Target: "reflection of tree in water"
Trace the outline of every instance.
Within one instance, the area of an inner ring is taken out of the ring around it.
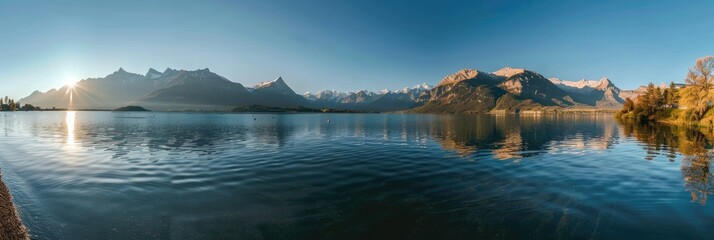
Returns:
[[[623,127],[625,136],[637,138],[636,139],[641,142],[646,143],[645,148],[647,154],[645,157],[646,160],[653,160],[658,155],[663,154],[671,161],[675,160],[677,149],[680,149],[681,136],[680,132],[684,132],[685,128],[675,126],[651,123],[639,123],[618,121]]]
[[[645,149],[648,153],[645,159],[652,160],[656,155],[663,154],[673,162],[677,152],[681,153],[683,157],[681,165],[681,171],[685,188],[691,195],[692,201],[705,205],[707,201],[707,195],[714,193],[714,182],[710,167],[713,155],[711,151],[712,147],[711,143],[712,135],[709,135],[697,129],[675,126],[650,123],[644,124],[640,123],[620,122],[624,127],[626,136],[634,137],[641,142],[646,143]]]
[[[714,188],[710,166],[712,155],[710,152],[710,146],[705,136],[698,131],[691,136],[690,140],[682,146],[686,147],[688,154],[683,157],[681,169],[685,188],[691,193],[692,201],[698,202],[702,205],[706,204],[708,194],[711,194]]]

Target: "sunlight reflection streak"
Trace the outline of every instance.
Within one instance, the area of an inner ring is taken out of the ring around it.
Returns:
[[[65,122],[67,131],[67,144],[70,145],[74,145],[75,143],[75,132],[74,134],[75,128],[75,118],[76,112],[74,111],[67,111],[66,114]]]

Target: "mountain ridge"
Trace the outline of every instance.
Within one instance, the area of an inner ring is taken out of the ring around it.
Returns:
[[[313,94],[309,92],[301,95],[292,90],[281,75],[272,81],[265,81],[248,87],[212,72],[207,68],[190,71],[167,68],[162,72],[150,67],[145,75],[128,72],[121,67],[105,77],[84,79],[76,83],[76,87],[65,86],[45,92],[35,91],[19,101],[48,108],[111,109],[129,105],[141,105],[154,110],[218,110],[250,105],[262,105],[270,107],[301,107],[372,111],[455,112],[488,112],[492,110],[515,111],[555,107],[562,108],[578,107],[601,108],[615,108],[621,106],[624,98],[636,96],[639,92],[632,90],[620,90],[610,79],[569,81],[556,78],[546,78],[537,72],[526,69],[505,67],[493,72],[489,72],[466,68],[447,75],[434,86],[425,83],[396,90],[383,90],[376,92],[365,90],[351,91],[323,90]]]

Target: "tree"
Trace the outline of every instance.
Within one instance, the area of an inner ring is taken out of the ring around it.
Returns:
[[[672,108],[677,107],[679,103],[679,92],[674,83],[675,82],[671,82],[669,88],[665,90],[665,100],[667,105]]]
[[[641,120],[655,120],[658,114],[664,107],[665,101],[664,97],[659,88],[654,85],[653,83],[649,83],[647,87],[646,93],[638,97],[638,101],[635,106],[635,110],[637,117]]]
[[[670,106],[666,106],[666,95],[657,87],[651,82],[647,87],[645,93],[637,97],[637,102],[634,102],[631,98],[626,98],[622,110],[617,113],[614,117],[621,118],[633,118],[642,121],[653,121],[663,116],[664,110]]]
[[[16,109],[16,105],[13,99],[10,99],[9,102],[9,111],[15,111]]]
[[[623,106],[623,110],[625,113],[634,110],[635,106],[635,104],[633,100],[628,97],[629,98],[626,98],[624,103]]]
[[[687,94],[684,95],[684,101],[688,107],[691,114],[691,120],[699,120],[706,112],[710,108],[709,104],[712,99],[712,90],[714,86],[713,80],[714,80],[714,56],[707,56],[697,59],[694,67],[690,69],[686,79],[687,87]]]
[[[37,110],[38,111],[42,109],[39,107],[34,106],[31,104],[26,104],[20,108],[20,110],[27,111],[35,111]]]

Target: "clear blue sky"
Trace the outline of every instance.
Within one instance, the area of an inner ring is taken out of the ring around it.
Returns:
[[[528,68],[550,77],[572,80],[609,76],[619,87],[629,89],[648,82],[681,81],[696,58],[714,53],[714,1],[384,1],[380,0],[340,1],[134,1],[50,1],[0,0],[0,94],[20,98],[36,90],[44,91],[61,86],[70,78],[102,77],[121,67],[132,72],[145,73],[150,66],[162,71],[167,67],[192,70],[207,67],[233,81],[249,85],[281,76],[298,92],[332,89],[342,90],[400,88],[424,82],[435,84],[444,76],[463,68],[493,71],[505,66]]]

